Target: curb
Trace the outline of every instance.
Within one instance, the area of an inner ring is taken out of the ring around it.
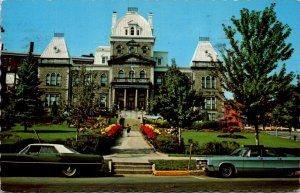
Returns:
[[[167,171],[159,170],[155,170],[154,172],[153,170],[153,175],[158,176],[179,176],[196,175],[204,175],[204,172],[202,171],[195,171],[179,170],[165,170]]]

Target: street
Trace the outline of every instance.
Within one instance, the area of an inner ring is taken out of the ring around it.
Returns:
[[[164,176],[142,175],[119,175],[121,176],[107,177],[90,177],[74,178],[52,177],[1,177],[1,190],[11,192],[91,192],[184,192],[262,192],[300,192],[299,177],[294,178],[254,177],[240,177],[227,179],[214,177],[202,176]]]

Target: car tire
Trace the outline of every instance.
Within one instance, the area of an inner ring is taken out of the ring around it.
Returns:
[[[221,166],[219,170],[221,176],[225,178],[227,178],[232,177],[235,173],[234,167],[232,165],[228,164],[225,164]]]
[[[76,175],[77,173],[77,169],[75,167],[71,166],[67,166],[62,169],[62,174],[66,177],[72,177]]]

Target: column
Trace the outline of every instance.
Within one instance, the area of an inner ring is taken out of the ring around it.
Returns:
[[[148,100],[149,102],[148,98],[149,100],[149,89],[147,89],[146,92],[146,105],[145,110],[148,111],[150,110],[149,104]]]
[[[126,106],[127,102],[126,100],[127,96],[126,97],[127,93],[127,89],[125,87],[124,92],[124,110],[126,110]]]
[[[112,88],[111,98],[111,102],[112,102],[110,107],[112,107],[110,108],[114,107],[115,103],[115,88]]]
[[[138,106],[138,89],[136,89],[135,92],[135,110],[137,110]]]

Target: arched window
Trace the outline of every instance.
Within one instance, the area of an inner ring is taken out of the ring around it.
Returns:
[[[211,78],[211,84],[212,82],[211,87],[211,88],[215,88],[216,86],[216,82],[214,77]]]
[[[50,79],[50,85],[56,85],[56,74],[54,73],[52,73]]]
[[[48,73],[46,76],[46,85],[50,85],[50,79],[51,75]]]
[[[59,74],[57,74],[56,81],[56,85],[59,85],[57,86],[61,85],[61,75]]]
[[[123,70],[120,70],[118,73],[118,78],[125,78],[125,74]]]
[[[107,76],[104,74],[102,74],[100,78],[100,85],[104,87],[107,86]]]
[[[125,35],[128,35],[128,31],[129,30],[125,29]]]
[[[140,34],[140,30],[138,28],[137,33],[138,36]]]
[[[146,78],[146,74],[144,70],[140,71],[140,78]]]
[[[134,27],[131,27],[130,30],[130,35],[134,35]]]
[[[206,88],[211,88],[211,78],[212,77],[208,76],[206,78]]]
[[[132,70],[130,71],[129,72],[129,78],[134,78],[134,71]]]
[[[202,77],[202,88],[205,88],[205,77]]]

